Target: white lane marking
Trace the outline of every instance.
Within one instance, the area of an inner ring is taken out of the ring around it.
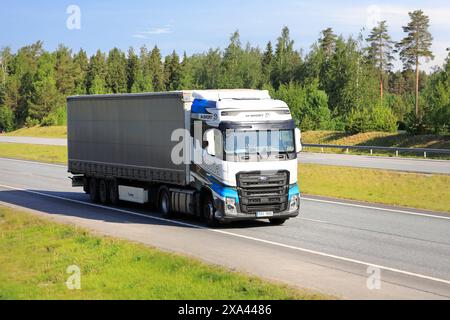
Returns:
[[[366,266],[370,266],[384,270],[405,275],[450,285],[450,280],[441,279],[424,275],[393,268],[383,266],[349,258],[334,255],[307,249],[302,248],[281,243],[257,238],[220,230],[212,229],[188,223],[181,222],[153,216],[146,215],[131,211],[115,208],[105,206],[57,196],[10,186],[0,184],[0,187],[7,189],[14,190],[56,199],[99,208],[128,214],[145,218],[193,228],[205,230],[211,232],[222,234],[253,241],[290,249],[316,255]]]
[[[336,201],[324,200],[310,198],[306,197],[302,197],[303,200],[315,202],[333,204],[352,207],[368,209],[397,213],[410,215],[417,216],[427,217],[446,220],[450,220],[450,216],[448,217],[434,215],[421,213],[416,213],[414,212],[395,209],[391,209],[378,207],[361,205],[341,202]]]
[[[65,165],[61,165],[46,163],[34,161],[21,160],[17,159],[4,158],[0,158],[1,161],[17,162],[22,163],[38,165],[45,166],[56,167],[63,168],[67,168],[67,166]]]
[[[313,222],[322,223],[330,223],[328,222],[320,220],[312,219],[311,219],[299,217],[298,219],[301,220]]]
[[[439,216],[430,214],[420,213],[402,210],[396,209],[391,209],[372,206],[359,205],[355,204],[348,203],[336,201],[324,200],[310,198],[306,197],[302,197],[302,199],[308,201],[325,203],[332,204],[368,209],[377,210],[396,213],[405,214],[416,216],[420,216],[433,218],[446,220],[450,220],[450,217]],[[57,167],[63,168],[67,168],[67,166],[61,165],[49,164],[45,163],[14,159],[4,158],[0,158],[0,160],[4,160],[14,162],[19,162],[38,165]]]

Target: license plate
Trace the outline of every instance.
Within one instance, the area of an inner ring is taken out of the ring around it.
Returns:
[[[257,212],[256,215],[257,219],[258,218],[273,217],[274,213],[272,212]]]

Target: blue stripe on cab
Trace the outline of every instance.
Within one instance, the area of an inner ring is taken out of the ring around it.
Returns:
[[[224,198],[235,198],[237,203],[239,203],[239,198],[237,190],[235,188],[227,187],[221,185],[216,183],[212,183],[211,187],[213,190],[215,192]]]
[[[199,99],[195,99],[193,102],[191,110],[192,113],[203,114],[204,114],[208,113],[206,109],[209,108],[216,108],[216,102],[214,101]]]
[[[289,190],[289,202],[292,197],[292,196],[297,195],[301,194],[300,193],[299,189],[298,184],[294,184],[296,185],[291,186]]]

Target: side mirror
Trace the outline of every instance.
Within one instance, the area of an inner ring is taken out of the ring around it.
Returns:
[[[300,153],[303,149],[301,141],[301,133],[300,129],[296,128],[295,131],[295,148],[297,153]]]
[[[206,150],[209,155],[214,156],[215,156],[215,138],[214,129],[210,129],[205,132],[205,140],[207,143],[207,145]]]

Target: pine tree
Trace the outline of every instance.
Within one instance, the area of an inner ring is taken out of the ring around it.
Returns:
[[[180,85],[180,89],[185,90],[192,90],[194,87],[194,72],[192,64],[191,59],[188,57],[186,52],[184,52],[183,57],[183,59],[181,63],[181,74]]]
[[[170,56],[166,57],[166,62],[164,66],[164,69],[166,73],[166,86],[167,90],[172,90],[170,91],[179,90],[181,86],[181,76],[182,66],[181,68],[179,57],[175,50],[174,50],[172,54]]]
[[[75,83],[74,85],[75,79],[74,68],[72,60],[72,54],[70,49],[60,44],[55,54],[56,56],[55,77],[57,88],[59,92],[66,96],[71,95],[74,91]]]
[[[62,96],[58,89],[56,79],[55,81],[56,59],[55,55],[46,52],[38,59],[38,67],[33,80],[32,89],[32,94],[29,100],[29,105],[28,114],[30,123],[35,123],[34,121],[40,122],[53,111],[64,101]]]
[[[368,53],[368,58],[371,63],[377,68],[380,76],[380,94],[381,100],[383,100],[384,86],[384,80],[385,73],[390,71],[392,68],[392,62],[394,58],[392,54],[393,50],[393,42],[390,36],[389,37],[386,21],[381,21],[377,26],[372,29],[371,33],[367,39],[365,40],[369,42]]]
[[[106,58],[104,54],[99,50],[98,50],[95,55],[90,58],[87,76],[87,90],[89,94],[100,94],[106,92],[106,79],[105,81],[106,73]]]
[[[74,79],[74,93],[78,95],[83,95],[88,93],[87,86],[87,78],[89,67],[89,63],[88,58],[86,53],[83,49],[79,49],[81,50],[75,55],[73,59]]]
[[[272,84],[274,88],[278,88],[280,84],[286,84],[294,80],[295,74],[301,63],[301,58],[298,52],[294,51],[294,41],[290,37],[290,32],[288,27],[284,27],[281,35],[278,39],[275,53],[274,62],[271,78]]]
[[[241,58],[242,60],[243,51],[241,47],[241,44],[239,31],[235,31],[230,38],[229,46],[225,50],[224,55],[222,61],[222,69],[220,85],[221,88],[241,88],[243,84],[242,83],[242,79],[239,73]]]
[[[127,93],[127,61],[125,55],[122,51],[117,48],[115,48],[110,51],[107,59],[106,76],[106,83],[108,88],[110,92],[115,93]]]
[[[133,86],[131,91],[134,93],[145,92],[154,92],[153,85],[153,76],[151,68],[150,70],[149,58],[149,54],[148,50],[145,45],[140,48],[139,63],[139,68],[137,77],[136,81]]]
[[[272,43],[273,42],[269,41],[266,46],[266,48],[263,54],[262,61],[262,66],[263,78],[264,76],[263,83],[267,85],[270,81],[270,76],[272,72],[273,66],[273,60],[274,60]]]
[[[319,41],[320,46],[323,51],[326,58],[330,58],[334,53],[336,46],[336,41],[337,37],[334,33],[332,28],[328,28],[324,30],[323,29],[321,38]]]
[[[140,68],[139,59],[135,52],[133,48],[129,48],[128,52],[127,63],[127,89],[128,93],[133,91],[133,87],[138,80]]]
[[[420,121],[419,91],[420,71],[420,59],[422,58],[433,59],[434,57],[430,49],[431,47],[433,38],[428,30],[429,26],[429,17],[425,15],[422,10],[418,10],[409,13],[410,19],[408,25],[403,27],[403,31],[408,35],[396,45],[398,52],[399,50],[400,57],[404,64],[405,69],[409,69],[415,66],[416,76],[416,85],[415,91],[416,99],[415,112],[416,118]]]
[[[155,91],[163,91],[167,88],[165,88],[164,70],[161,55],[159,48],[155,46],[147,60],[147,64],[148,64],[146,68],[151,75],[152,79],[152,86]]]

